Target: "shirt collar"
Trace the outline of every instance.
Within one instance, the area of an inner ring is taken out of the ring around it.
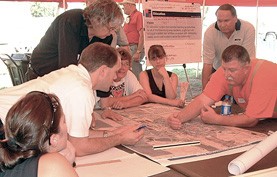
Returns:
[[[87,83],[88,83],[90,88],[92,88],[92,84],[90,74],[87,70],[82,64],[78,64],[77,66],[80,72],[79,71],[80,76],[81,74],[83,78],[86,79]]]

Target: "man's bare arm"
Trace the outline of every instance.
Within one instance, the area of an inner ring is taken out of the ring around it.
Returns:
[[[76,156],[84,156],[86,155],[98,153],[104,151],[120,144],[133,145],[143,137],[144,131],[136,131],[139,126],[140,125],[131,125],[127,126],[123,126],[116,129],[112,131],[109,131],[107,137],[103,137],[104,133],[103,132],[105,131],[98,131],[90,130],[90,135],[94,133],[97,133],[96,137],[88,136],[90,137],[82,137],[78,138],[76,137],[68,136],[68,139],[72,144],[75,148],[76,152]]]
[[[205,87],[209,80],[212,73],[212,64],[208,64],[204,63],[202,71],[202,89],[204,90]]]

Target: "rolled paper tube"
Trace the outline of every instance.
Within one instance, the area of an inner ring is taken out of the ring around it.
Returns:
[[[272,134],[268,137],[238,157],[231,161],[228,165],[228,172],[234,175],[238,175],[243,173],[260,160],[270,152],[277,147],[277,130],[276,132]]]

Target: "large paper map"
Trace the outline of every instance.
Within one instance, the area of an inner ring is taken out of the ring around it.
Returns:
[[[245,146],[256,143],[264,139],[267,135],[259,133],[239,128],[233,127],[223,126],[204,124],[200,118],[196,118],[184,124],[181,130],[174,130],[169,127],[166,120],[171,113],[180,111],[179,108],[156,104],[151,103],[132,108],[121,110],[114,110],[118,113],[125,117],[125,119],[116,123],[110,120],[98,120],[98,124],[102,125],[102,127],[125,125],[138,122],[147,126],[144,130],[145,132],[144,138],[134,146],[126,146],[126,147],[151,159],[161,164],[162,160],[172,161],[184,158],[188,158],[212,154],[221,152]],[[180,146],[162,149],[154,149],[153,146],[158,146],[166,144],[175,144],[187,142],[191,142],[198,141],[201,143],[193,146]],[[167,164],[174,164],[173,162]]]

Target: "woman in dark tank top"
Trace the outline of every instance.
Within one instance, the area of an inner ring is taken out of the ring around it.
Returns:
[[[184,100],[177,99],[176,100],[177,96],[178,76],[176,74],[166,70],[165,66],[166,62],[166,54],[164,48],[160,45],[153,45],[149,48],[148,53],[148,58],[150,63],[153,67],[153,69],[147,70],[140,73],[140,75],[139,80],[142,86],[148,95],[148,98],[150,102],[165,104],[178,107],[183,107],[184,105]]]

